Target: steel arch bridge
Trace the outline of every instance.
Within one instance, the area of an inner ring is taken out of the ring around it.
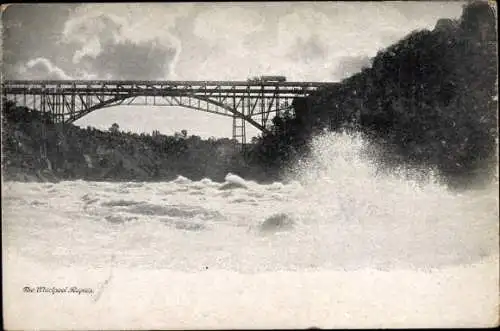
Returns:
[[[2,94],[6,99],[14,101],[20,105],[47,113],[55,123],[71,123],[96,110],[121,105],[179,106],[233,118],[233,139],[239,139],[244,145],[246,141],[246,122],[263,132],[267,132],[273,116],[291,107],[294,98],[307,96],[317,89],[338,84],[321,82],[223,81],[137,81],[99,80],[7,80],[2,83]]]

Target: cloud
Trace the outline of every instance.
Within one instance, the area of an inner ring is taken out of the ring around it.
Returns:
[[[118,79],[131,80],[136,79],[140,80],[153,79],[163,79],[167,74],[169,64],[175,56],[176,50],[172,48],[167,48],[155,45],[153,42],[135,43],[128,41],[123,42],[104,44],[104,50],[93,56],[84,56],[81,60],[82,65],[86,68],[88,72],[95,73],[100,77],[104,79]]]
[[[68,80],[73,79],[65,71],[58,67],[49,60],[45,58],[40,57],[30,60],[24,65],[19,66],[17,73],[15,78],[21,79],[44,80]]]
[[[432,7],[441,8],[445,5],[428,3],[412,5],[413,16],[385,3],[311,2],[298,2],[296,3],[229,3],[198,6],[193,21],[191,34],[185,33],[183,37],[183,49],[177,68],[177,74],[188,79],[244,79],[248,76],[264,74],[283,74],[290,80],[315,80],[324,81],[340,79],[345,74],[337,68],[344,65],[344,71],[351,72],[358,69],[354,62],[348,65],[346,58],[361,59],[375,56],[377,52],[416,29],[433,28],[440,13],[432,11]],[[460,15],[460,5],[448,4],[446,14]]]
[[[306,64],[310,64],[317,60],[325,60],[328,52],[324,44],[316,37],[313,37],[307,40],[300,39],[296,40],[296,44],[291,48],[289,55],[291,59],[295,61],[299,61]]]
[[[117,17],[113,15],[106,15],[102,14],[90,17],[84,16],[69,19],[66,23],[64,28],[62,42],[70,44],[75,44],[80,47],[73,56],[73,63],[79,63],[83,57],[96,57],[103,51],[103,45],[119,43],[120,35],[120,31],[124,23]]]
[[[264,19],[257,11],[251,8],[247,8],[236,6],[220,5],[218,6],[211,6],[204,8],[204,10],[198,14],[194,23],[193,31],[195,35],[211,44],[217,43],[221,43],[226,46],[230,50],[243,45],[248,37],[264,29]]]
[[[346,78],[358,72],[360,72],[363,68],[367,68],[371,67],[371,58],[367,56],[353,56],[349,57],[343,57],[338,59],[336,67],[333,72],[333,76],[340,80],[341,79]]]
[[[77,9],[66,23],[62,34],[61,43],[76,46],[72,62],[82,68],[85,73],[103,79],[165,79],[174,73],[175,65],[182,47],[179,39],[175,37],[171,30],[175,27],[175,17],[179,17],[183,12],[178,10],[174,15],[161,15],[169,6],[162,6],[163,10],[157,11],[153,10],[158,5],[152,4],[145,6],[131,6],[124,4],[116,4],[112,6],[105,4],[83,5]],[[169,16],[173,20],[168,20]]]
[[[433,28],[439,18],[460,16],[461,3],[414,3],[408,4],[328,2],[257,3],[149,3],[140,5],[119,3],[69,5],[58,11],[52,9],[60,6],[37,7],[28,14],[21,10],[15,15],[11,13],[11,25],[21,20],[24,28],[6,28],[5,73],[10,74],[16,68],[34,58],[45,58],[74,78],[159,79],[245,79],[249,76],[264,74],[278,74],[287,76],[289,80],[331,80],[357,69],[355,59],[375,56],[377,51],[396,41],[415,29]]]
[[[192,34],[185,39],[178,69],[178,74],[189,79],[224,79],[244,80],[249,76],[268,74],[283,74],[294,79],[303,79],[313,76],[323,69],[323,63],[319,63],[318,59],[326,55],[326,50],[322,45],[322,41],[313,38],[313,33],[302,33],[307,25],[302,23],[300,19],[309,17],[310,11],[306,12],[302,15],[289,4],[281,3],[245,3],[241,4],[226,3],[215,6],[202,5],[194,19]],[[283,20],[294,21],[283,25]],[[294,27],[295,22],[303,25]]]

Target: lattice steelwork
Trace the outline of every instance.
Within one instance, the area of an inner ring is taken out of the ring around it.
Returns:
[[[259,82],[237,81],[53,81],[10,80],[2,83],[2,94],[8,99],[16,101],[18,104],[50,114],[53,121],[60,123],[71,123],[98,109],[122,105],[138,105],[179,106],[216,114],[233,118],[233,138],[240,140],[244,145],[246,138],[245,123],[249,123],[260,130],[266,132],[272,118],[279,112],[289,108],[295,97],[306,96],[320,87],[334,85],[338,83],[306,82]]]

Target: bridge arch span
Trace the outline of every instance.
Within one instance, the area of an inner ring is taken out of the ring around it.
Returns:
[[[123,105],[150,106],[167,106],[187,108],[233,118],[237,118],[247,122],[262,132],[267,132],[266,128],[251,117],[247,116],[235,109],[227,105],[212,99],[199,96],[185,96],[178,98],[166,96],[160,98],[156,98],[152,101],[140,94],[135,95],[124,95],[117,96],[104,100],[100,100],[93,102],[91,106],[83,107],[80,106],[78,111],[72,112],[65,112],[63,122],[66,123],[72,123],[97,110],[107,108]]]

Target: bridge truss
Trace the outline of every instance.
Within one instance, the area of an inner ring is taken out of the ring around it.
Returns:
[[[62,81],[52,80],[42,81],[20,80],[11,80],[2,82],[2,95],[20,105],[46,113],[55,123],[71,123],[98,109],[126,105],[179,106],[233,118],[233,138],[246,144],[246,122],[263,132],[268,132],[273,117],[280,112],[290,109],[294,98],[308,95],[320,87],[337,83],[305,82],[194,81]]]

